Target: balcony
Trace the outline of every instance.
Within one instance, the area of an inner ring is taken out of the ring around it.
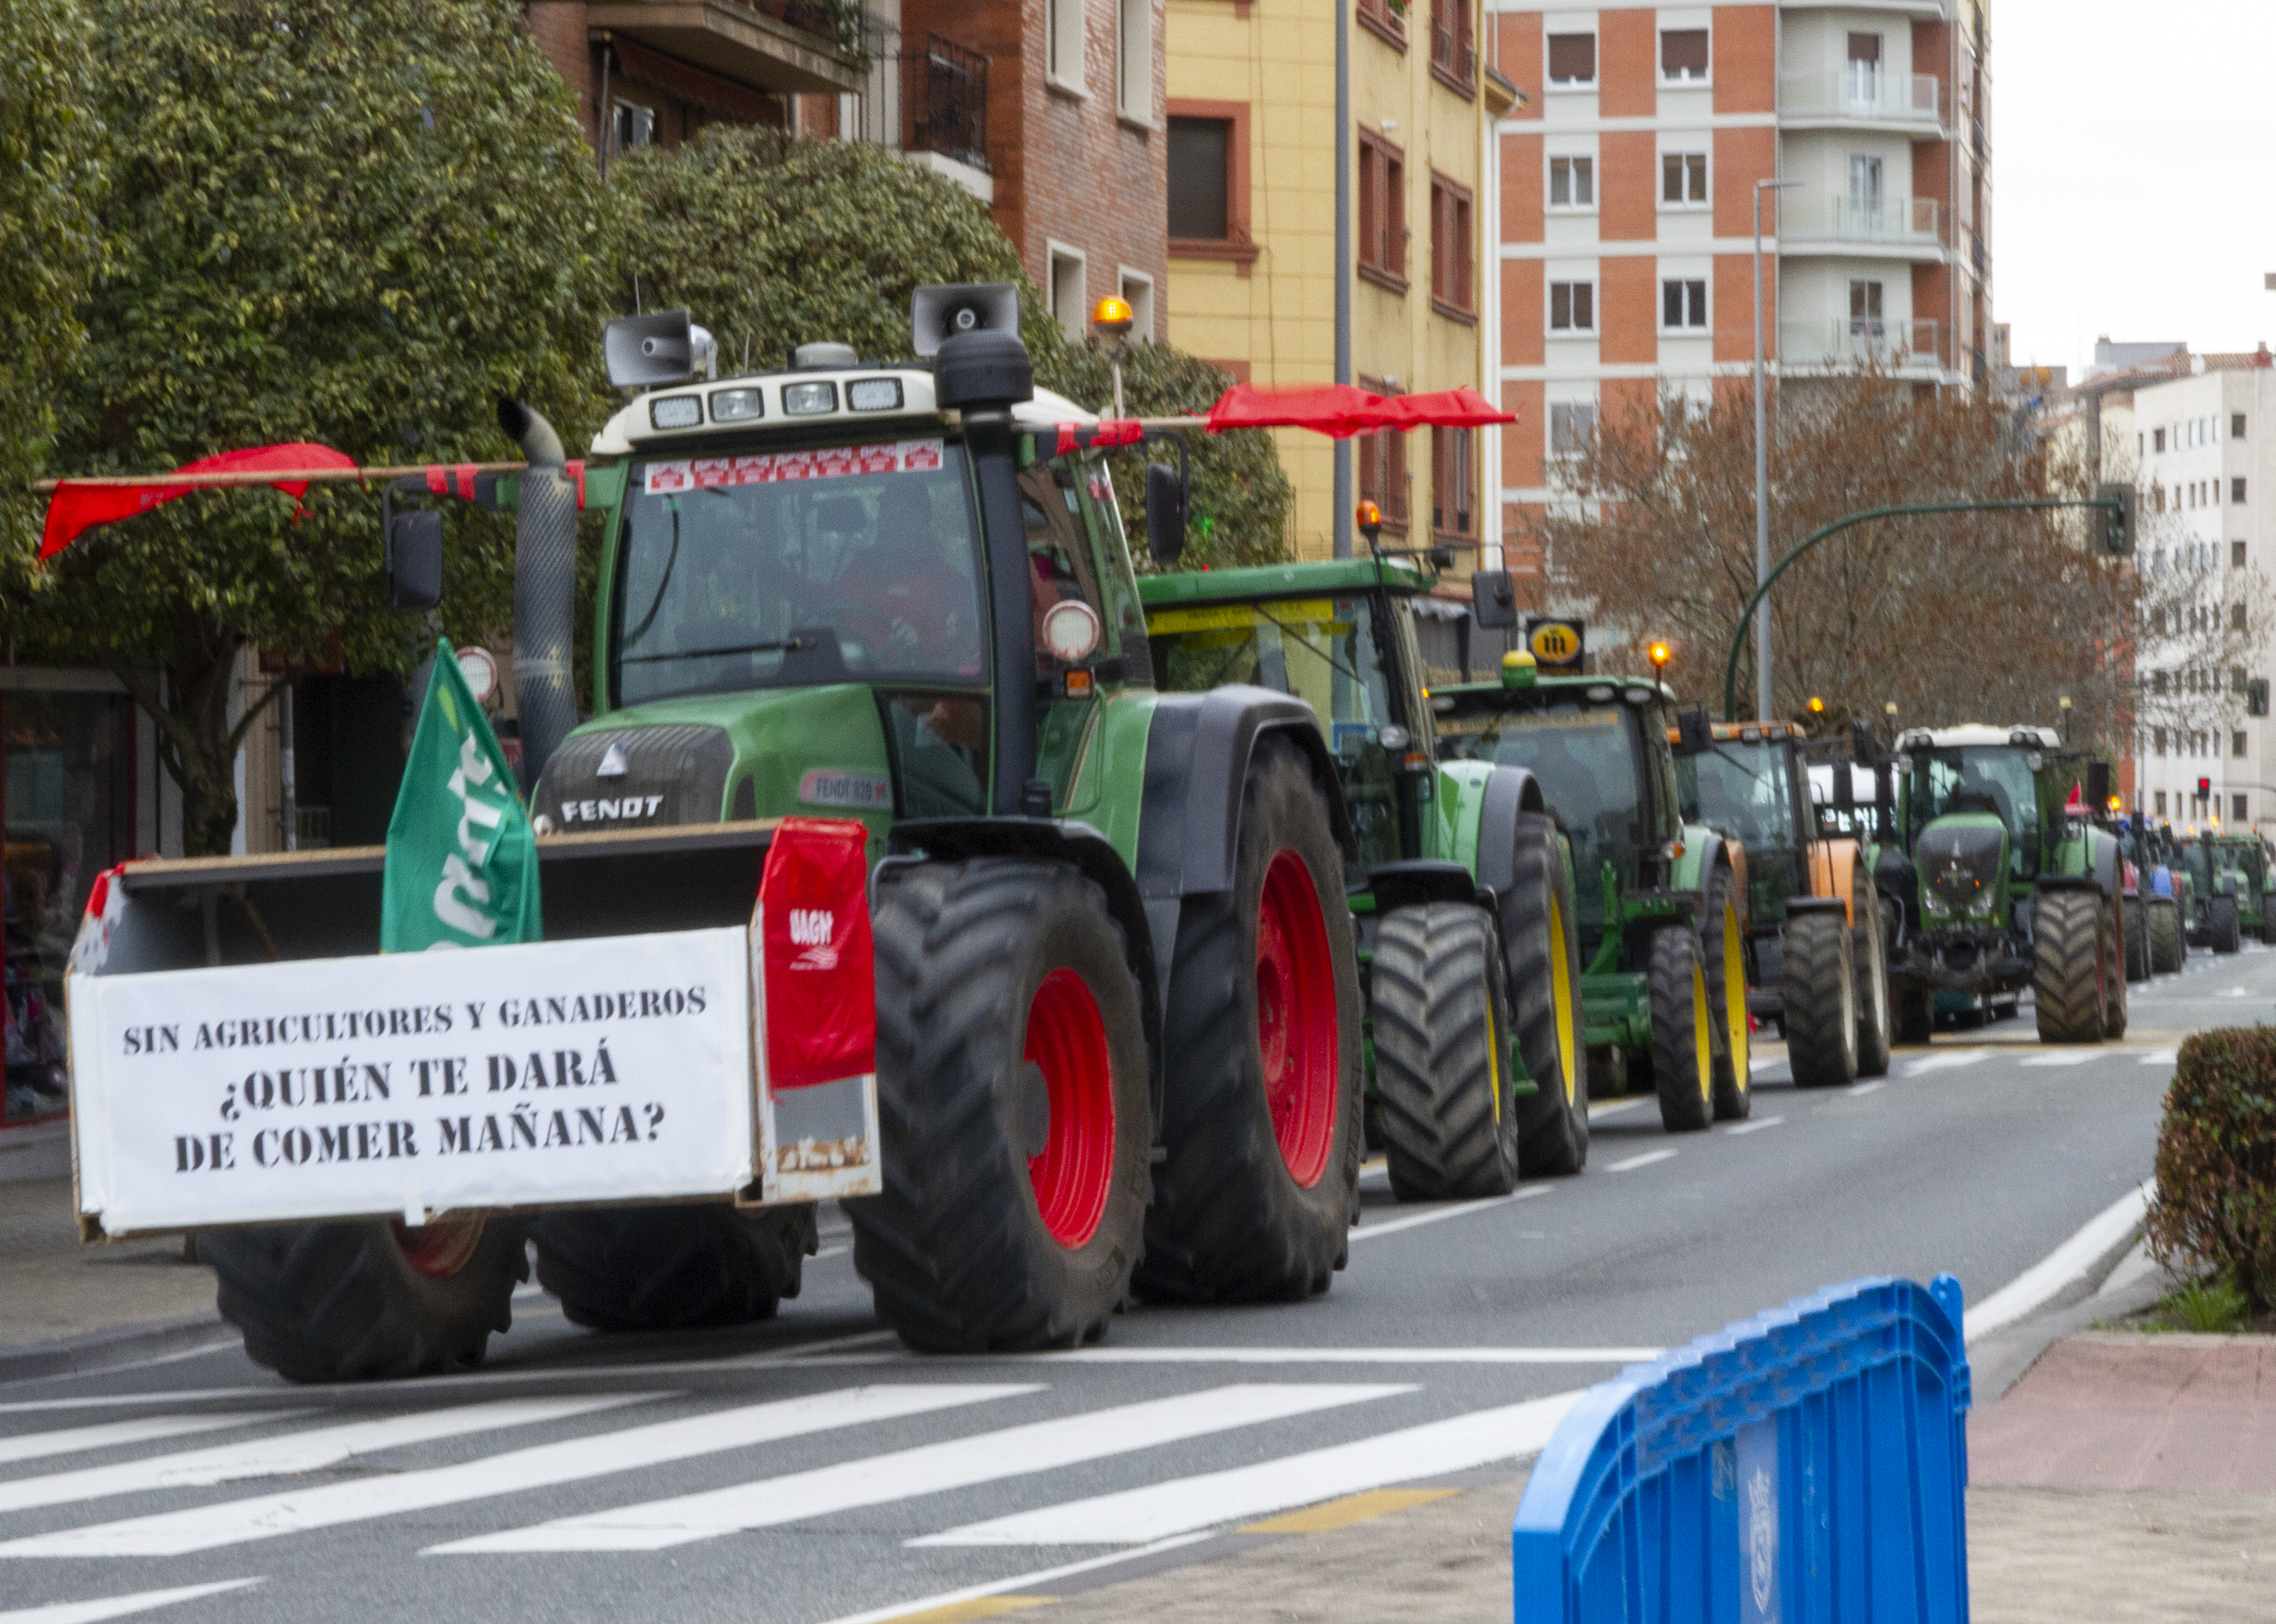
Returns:
[[[1892,372],[1937,370],[1943,366],[1942,324],[1928,318],[1891,322],[1836,319],[1783,323],[1778,335],[1781,360],[1789,369],[1818,366],[1844,368],[1871,365]]]
[[[1926,132],[1941,128],[1943,121],[1943,88],[1940,80],[1930,75],[1896,75],[1866,64],[1851,64],[1847,71],[1786,75],[1779,80],[1779,112],[1783,121],[1837,124],[1899,124]]]
[[[1895,197],[1863,200],[1836,193],[1817,200],[1801,195],[1784,207],[1779,223],[1782,252],[1862,252],[1879,257],[1915,258],[1941,255],[1945,244],[1943,212],[1936,200]]]
[[[854,0],[600,0],[585,7],[588,29],[596,39],[613,36],[648,47],[683,66],[741,86],[774,94],[859,92],[862,85],[860,11]]]
[[[886,26],[871,23],[866,42],[869,68],[847,138],[901,149],[970,190],[984,203],[993,203],[987,143],[988,59],[935,34],[903,36]]]

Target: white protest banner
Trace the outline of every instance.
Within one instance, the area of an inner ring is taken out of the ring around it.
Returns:
[[[189,1227],[395,1213],[414,1223],[447,1210],[733,1194],[756,1179],[756,1094],[747,931],[734,928],[114,976],[73,974],[69,994],[81,1210],[112,1235]]]

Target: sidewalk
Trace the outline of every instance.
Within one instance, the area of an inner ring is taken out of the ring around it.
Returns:
[[[0,1381],[50,1372],[42,1364],[70,1369],[71,1344],[99,1338],[117,1353],[131,1352],[135,1344],[117,1344],[111,1339],[132,1329],[151,1354],[182,1340],[185,1323],[219,1327],[212,1270],[187,1261],[180,1237],[84,1247],[77,1238],[68,1178],[0,1181]]]

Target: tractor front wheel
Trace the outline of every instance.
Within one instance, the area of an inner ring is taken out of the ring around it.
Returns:
[[[2152,897],[2146,901],[2147,935],[2152,972],[2158,974],[2177,973],[2181,969],[2185,950],[2178,906],[2170,897]]]
[[[1859,1072],[1858,1033],[1853,939],[1846,918],[1830,910],[1791,914],[1784,927],[1782,996],[1792,1078],[1797,1087],[1844,1086],[1855,1081]]]
[[[1556,824],[1546,816],[1528,813],[1519,816],[1513,884],[1500,903],[1509,995],[1519,1051],[1537,1092],[1517,1101],[1519,1167],[1527,1177],[1576,1174],[1585,1165],[1590,1140],[1589,1108],[1591,1088],[1584,1046],[1577,916]]]
[[[2103,899],[2089,890],[2044,891],[2035,900],[2032,910],[2033,985],[2038,1035],[2044,1043],[2093,1044],[2104,1039],[2113,966],[2107,958]]]
[[[884,1192],[845,1204],[854,1229],[856,1269],[870,1283],[878,1316],[910,1346],[931,1352],[1063,1347],[1098,1338],[1126,1297],[1141,1243],[1152,1135],[1147,1049],[1136,981],[1100,888],[1067,865],[985,857],[907,868],[883,889],[876,916],[878,1073]]]
[[[1744,938],[1739,917],[1737,884],[1732,869],[1719,868],[1708,886],[1702,948],[1715,1032],[1712,1100],[1715,1120],[1742,1120],[1751,1113],[1751,1025],[1748,1012]]]
[[[782,1299],[797,1295],[804,1259],[818,1248],[815,1207],[808,1204],[746,1212],[721,1204],[575,1211],[545,1214],[533,1225],[540,1284],[560,1300],[570,1322],[602,1332],[678,1331],[732,1326],[770,1318]]]
[[[2152,973],[2151,945],[2146,905],[2139,896],[2120,900],[2124,932],[2124,957],[2126,979],[2129,983],[2148,980]]]
[[[2223,895],[2214,897],[2208,901],[2206,910],[2208,944],[2215,954],[2224,956],[2239,952],[2241,939],[2239,908],[2233,897]]]
[[[1653,1046],[1653,1074],[1664,1130],[1671,1132],[1704,1131],[1713,1122],[1713,1012],[1699,938],[1688,925],[1676,925],[1657,930],[1651,938],[1648,979]]]
[[[1396,909],[1381,921],[1374,940],[1371,1003],[1381,1119],[1391,1189],[1400,1201],[1480,1197],[1508,1194],[1518,1183],[1520,1137],[1509,1062],[1511,1027],[1501,957],[1489,916],[1472,905],[1442,902]]]
[[[1856,1075],[1863,1078],[1886,1076],[1891,1059],[1892,1016],[1887,939],[1883,929],[1879,895],[1864,864],[1859,863],[1853,876],[1853,956],[1856,995]]]

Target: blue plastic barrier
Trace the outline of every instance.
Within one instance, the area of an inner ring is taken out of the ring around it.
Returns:
[[[1512,1529],[1517,1624],[1818,1624],[1828,1620],[1965,1624],[1968,1618],[1964,1495],[1969,1384],[1959,1280],[1945,1274],[1929,1286],[1879,1276],[1833,1286],[1704,1337],[1591,1389],[1567,1416],[1533,1470]]]

